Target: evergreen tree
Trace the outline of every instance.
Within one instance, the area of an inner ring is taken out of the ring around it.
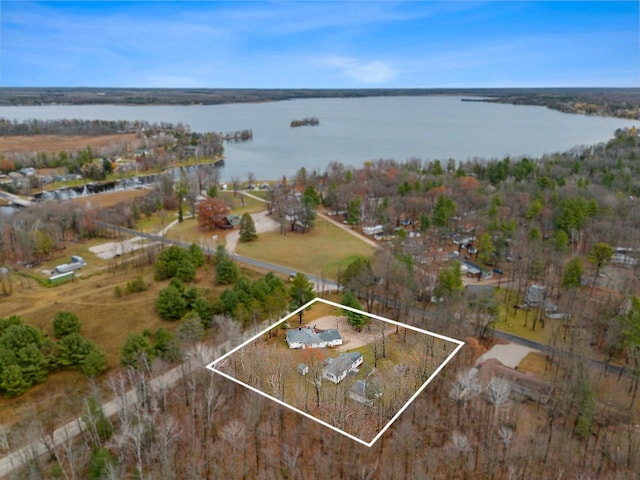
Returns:
[[[176,246],[170,246],[170,247],[162,251],[157,258],[155,265],[155,280],[162,280],[175,277],[180,266],[183,262],[191,260],[191,255],[185,250]]]
[[[492,264],[493,262],[494,254],[496,249],[489,233],[483,233],[478,239],[478,257],[480,261],[486,264]]]
[[[562,286],[569,289],[576,288],[581,285],[581,278],[583,274],[583,268],[582,263],[579,257],[573,257],[567,264],[564,271],[562,279]]]
[[[290,304],[290,309],[295,310],[303,306],[316,297],[314,286],[305,275],[301,273],[297,273],[293,279],[289,291],[289,295],[291,299]],[[303,312],[302,309],[299,313],[299,323],[302,323]]]
[[[432,224],[438,227],[445,228],[449,226],[449,221],[456,213],[456,203],[451,199],[442,195],[437,198],[432,214]]]
[[[439,272],[437,285],[434,291],[435,297],[450,297],[457,293],[461,292],[464,288],[462,280],[461,266],[459,262],[454,261],[449,269],[444,269]]]
[[[187,311],[188,305],[181,292],[175,287],[170,285],[170,286],[164,289],[160,290],[159,294],[156,300],[156,308],[161,317],[168,320],[176,320],[181,318]]]
[[[232,260],[228,258],[224,258],[216,264],[216,283],[222,285],[227,285],[236,282],[239,276],[238,268]]]
[[[71,333],[63,337],[58,344],[59,350],[58,360],[61,366],[78,368],[91,351],[96,346],[90,341],[85,339],[77,333]]]
[[[129,334],[121,351],[121,364],[124,366],[130,366],[137,368],[145,361],[150,362],[154,359],[155,351],[151,342],[147,336],[139,334]]]
[[[54,336],[59,339],[70,334],[79,332],[81,328],[81,323],[77,315],[71,312],[57,312],[53,321],[53,328]]]
[[[20,367],[14,364],[12,364],[2,369],[0,376],[0,387],[4,392],[6,396],[10,398],[18,396],[26,392],[30,388],[31,384],[26,380]]]
[[[190,282],[194,280],[196,276],[196,268],[194,264],[189,260],[183,260],[178,266],[176,270],[176,276],[174,277],[184,282]]]
[[[361,202],[360,197],[356,197],[348,202],[347,209],[347,223],[352,226],[358,225],[360,223],[361,213]]]
[[[167,362],[173,362],[178,360],[181,358],[182,354],[180,347],[174,334],[163,328],[159,328],[154,335],[153,344],[155,355],[163,360]]]
[[[250,214],[244,213],[241,218],[240,225],[239,224],[240,230],[239,237],[240,241],[245,242],[253,241],[258,238],[253,220]]]
[[[97,346],[93,345],[93,347],[81,362],[79,367],[82,372],[88,376],[94,377],[103,373],[106,369],[106,354]]]
[[[205,257],[203,251],[197,244],[193,243],[189,247],[188,252],[190,256],[190,259],[194,266],[198,268],[205,264]]]
[[[351,311],[352,310],[343,309],[342,312],[347,318],[350,325],[359,332],[368,322],[368,316],[363,314]],[[343,296],[341,301],[342,305],[356,309],[361,310],[362,308],[361,304],[355,296],[350,290],[346,290]]]
[[[592,249],[587,255],[587,260],[591,263],[596,266],[596,270],[593,282],[593,286],[595,286],[596,281],[600,273],[601,268],[610,262],[613,255],[613,248],[609,244],[602,242],[593,245]]]

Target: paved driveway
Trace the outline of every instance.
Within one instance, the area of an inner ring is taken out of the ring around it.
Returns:
[[[511,368],[516,368],[521,361],[531,352],[536,352],[537,350],[524,346],[512,343],[507,344],[500,344],[496,345],[479,357],[476,363],[476,366],[488,359],[495,358],[505,365]]]

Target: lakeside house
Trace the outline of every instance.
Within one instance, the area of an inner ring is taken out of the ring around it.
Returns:
[[[355,369],[362,364],[364,360],[362,355],[358,352],[350,352],[343,354],[329,362],[322,370],[322,377],[333,382],[333,383],[337,384],[343,380],[349,373],[351,371]]]
[[[286,332],[286,340],[290,349],[322,348],[331,347],[342,345],[343,340],[337,329],[318,330],[314,327],[304,326],[296,329],[291,329]]]

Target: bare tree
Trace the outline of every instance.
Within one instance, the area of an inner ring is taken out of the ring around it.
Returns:
[[[498,421],[498,413],[501,407],[503,407],[509,401],[512,389],[511,383],[498,377],[494,377],[488,384],[485,392],[488,400],[494,407],[495,410],[494,423]]]

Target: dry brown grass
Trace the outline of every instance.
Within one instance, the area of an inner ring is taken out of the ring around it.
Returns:
[[[153,282],[153,267],[142,269],[121,267],[113,271],[109,268],[88,278],[81,277],[72,282],[51,288],[42,287],[33,279],[12,275],[13,292],[11,296],[0,298],[0,309],[3,317],[17,314],[27,323],[43,329],[49,336],[53,336],[52,321],[58,311],[71,311],[78,315],[82,323],[81,334],[99,345],[107,353],[107,365],[112,370],[119,366],[120,350],[127,336],[132,333],[141,333],[146,329],[154,331],[161,327],[170,330],[175,330],[180,323],[166,321],[160,318],[155,309],[155,300],[160,289],[165,287],[168,282]],[[89,391],[90,383],[89,378],[79,372],[66,371],[51,374],[45,383],[35,387],[25,394],[15,399],[0,398],[0,416],[3,424],[11,424],[28,418],[33,409],[49,406],[54,402],[62,409],[78,413],[83,396]],[[117,285],[124,290],[127,282],[139,274],[149,283],[149,290],[116,298],[113,290]],[[205,267],[200,270],[196,283],[201,288],[213,287],[212,274],[209,268]],[[104,382],[107,374],[98,378],[98,383]],[[93,258],[85,257],[91,264]],[[29,271],[31,275],[38,271]],[[89,270],[82,273],[87,276]]]
[[[518,371],[530,373],[539,378],[544,378],[549,375],[550,367],[547,363],[546,356],[541,352],[530,352],[518,365]]]
[[[139,189],[135,190],[131,190],[118,192],[104,193],[67,200],[71,203],[83,205],[89,205],[97,209],[112,207],[122,203],[133,203],[137,199],[146,196],[150,191],[146,189]]]
[[[80,135],[72,136],[50,135],[16,136],[0,136],[0,152],[5,153],[30,152],[36,152],[59,153],[60,151],[77,152],[89,146],[93,149],[108,147],[114,144],[126,144],[132,142],[136,139],[136,134],[115,134],[111,135],[88,136]]]

